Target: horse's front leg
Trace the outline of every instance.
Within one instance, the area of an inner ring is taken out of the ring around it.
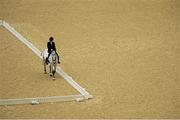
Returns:
[[[50,71],[50,76],[52,76],[52,65],[50,63],[49,67]]]
[[[52,79],[55,80],[55,71],[53,69],[52,74]]]
[[[55,76],[53,72],[52,77],[52,79],[55,80]]]
[[[55,79],[56,67],[56,65],[53,65],[52,73],[53,77],[52,75],[54,81]]]

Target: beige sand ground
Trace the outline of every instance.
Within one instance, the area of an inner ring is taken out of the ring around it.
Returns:
[[[180,118],[180,53],[179,55],[180,47],[180,26],[179,22],[180,4],[180,0],[85,0],[15,0],[0,0],[0,18],[5,20],[11,24],[34,43],[38,47],[42,50],[45,46],[49,36],[54,36],[58,48],[58,52],[61,53],[63,63],[62,68],[76,79],[75,80],[88,90],[94,97],[94,99],[79,103],[75,102],[71,102],[48,104],[44,104],[36,106],[27,105],[9,106],[0,106],[0,117],[3,118]],[[19,43],[13,42],[14,38],[1,30],[1,35],[8,38],[4,41],[0,38],[1,52],[1,65],[7,62],[7,68],[11,68],[17,66],[16,70],[20,70],[21,65],[13,63],[13,60],[8,61],[4,61],[2,51],[13,53],[11,50],[7,50],[7,47],[13,50],[17,47],[12,47],[13,44],[22,49],[23,53],[17,50],[16,55],[22,55],[25,51],[29,59],[24,55],[14,60],[22,60],[23,66],[26,70],[33,70],[29,73],[22,71],[28,75],[23,77],[23,79],[16,79],[13,81],[3,81],[3,79],[7,79],[5,75],[6,71],[1,70],[1,76],[0,80],[1,84],[0,93],[2,98],[7,95],[11,96],[16,94],[18,97],[28,95],[28,86],[38,85],[26,76],[33,76],[37,83],[44,91],[46,86],[57,87],[58,91],[61,82],[63,92],[54,92],[57,88],[53,88],[48,94],[67,94],[76,92],[59,78],[58,84],[50,84],[45,81],[49,78],[42,75],[40,66],[41,61],[32,54],[29,50]],[[18,84],[23,85],[22,88],[26,92],[19,94],[6,92]],[[13,73],[12,73],[7,78],[20,78]],[[25,61],[32,66],[28,69]],[[46,94],[42,91],[36,94]],[[6,45],[10,43],[10,48]],[[30,59],[34,59],[31,64]],[[6,55],[9,59],[11,57]]]
[[[43,65],[41,59],[39,59],[36,55],[31,52],[31,50],[21,43],[13,36],[7,31],[6,30],[1,28],[0,31],[1,39],[1,48],[0,46],[1,51],[3,51],[0,57],[1,61],[1,86],[0,97],[1,99],[20,98],[34,97],[47,96],[60,96],[65,95],[80,94],[75,90],[65,81],[60,76],[56,76],[56,81],[52,81],[51,77],[47,73],[46,76],[43,72]]]

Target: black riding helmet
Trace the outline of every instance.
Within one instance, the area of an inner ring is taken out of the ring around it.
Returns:
[[[49,40],[52,41],[53,41],[53,37],[50,37]]]

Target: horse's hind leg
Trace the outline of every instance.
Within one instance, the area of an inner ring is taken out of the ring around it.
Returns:
[[[44,60],[44,73],[46,74],[47,73],[46,70],[46,64]]]

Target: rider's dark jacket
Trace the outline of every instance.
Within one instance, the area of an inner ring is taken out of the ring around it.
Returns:
[[[47,43],[48,53],[51,53],[51,49],[55,51],[56,53],[56,47],[54,42],[52,42],[52,44],[49,42]]]

